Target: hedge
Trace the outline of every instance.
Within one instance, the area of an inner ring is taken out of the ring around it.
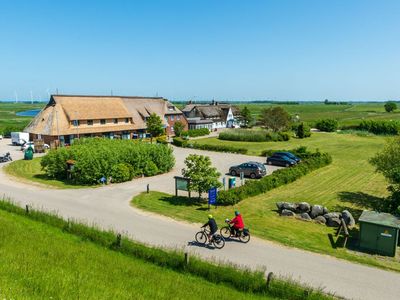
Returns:
[[[46,224],[96,244],[107,249],[121,253],[129,257],[134,257],[155,265],[170,269],[182,273],[187,273],[204,279],[210,282],[218,284],[226,284],[239,291],[264,295],[269,295],[281,299],[316,299],[334,299],[331,296],[324,294],[320,291],[304,287],[292,281],[285,280],[278,277],[273,279],[268,289],[263,271],[252,271],[248,269],[241,269],[236,266],[219,263],[213,263],[204,261],[195,256],[190,257],[188,265],[185,261],[183,252],[176,250],[168,250],[160,248],[150,247],[121,236],[118,238],[116,233],[112,231],[104,231],[95,227],[69,220],[65,220],[57,215],[37,210],[31,208],[27,211],[19,206],[6,199],[0,199],[0,209],[7,212],[26,217],[32,220]]]
[[[323,119],[316,122],[315,126],[318,130],[326,132],[334,132],[336,131],[338,127],[338,123],[337,120],[333,119]]]
[[[150,176],[170,171],[174,165],[175,161],[171,148],[163,144],[152,144],[140,141],[124,140],[115,140],[100,138],[91,138],[76,140],[72,146],[49,151],[47,155],[42,158],[41,164],[48,177],[63,180],[67,178],[67,161],[71,160],[75,162],[71,173],[72,181],[79,184],[96,184],[103,176],[107,178],[112,177],[115,182],[120,182],[129,180],[134,177],[143,175]]]
[[[235,129],[226,131],[220,133],[218,138],[222,140],[237,141],[259,142],[272,141],[287,141],[290,139],[291,133],[287,132],[272,132],[264,130],[239,129],[238,129]]]
[[[302,146],[289,150],[272,150],[270,149],[264,150],[261,152],[261,156],[267,157],[271,156],[276,152],[290,152],[302,159],[308,158],[314,155],[316,153],[311,153],[313,152],[307,150],[307,147],[303,146]]]
[[[179,137],[175,137],[174,139],[173,137],[173,144],[176,146],[186,148],[191,148],[210,151],[223,152],[233,153],[246,154],[248,150],[249,149],[243,148],[239,148],[226,145],[217,145],[203,144],[199,144],[195,142],[187,140],[185,140]]]
[[[357,129],[367,131],[375,134],[382,135],[399,135],[400,133],[400,122],[398,121],[381,121],[367,120],[363,120],[359,125]]]
[[[332,159],[330,155],[326,153],[321,153],[317,151],[317,152],[311,154],[300,163],[290,168],[286,168],[275,171],[270,175],[266,176],[259,180],[247,181],[245,185],[225,191],[220,191],[218,195],[218,203],[222,205],[234,205],[246,198],[255,196],[266,192],[280,186],[290,183],[311,172],[332,163]]]
[[[181,136],[196,137],[208,135],[210,133],[209,129],[205,128],[201,128],[199,129],[192,129],[185,131],[184,130],[181,134]]]

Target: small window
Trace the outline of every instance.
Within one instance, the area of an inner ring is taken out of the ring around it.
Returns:
[[[180,120],[180,116],[178,114],[176,118],[178,120]]]
[[[174,115],[171,115],[170,120],[173,121],[174,121]]]
[[[118,119],[113,119],[113,123],[116,124],[118,124]]]
[[[125,123],[129,123],[129,118],[125,118]]]
[[[105,119],[101,119],[100,122],[101,125],[105,125],[106,124],[106,120]]]
[[[93,120],[87,120],[87,125],[92,126],[93,124]]]
[[[78,127],[80,125],[80,121],[78,120],[73,120],[72,123],[72,125]]]
[[[168,116],[165,116],[165,121],[168,122]]]

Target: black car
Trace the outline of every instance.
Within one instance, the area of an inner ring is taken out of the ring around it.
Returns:
[[[288,157],[284,155],[277,155],[273,154],[273,155],[267,158],[267,164],[272,165],[276,165],[281,166],[288,167],[296,165],[296,161],[291,159]]]
[[[268,173],[266,171],[266,167],[261,163],[257,162],[253,162],[249,161],[251,162],[242,163],[242,164],[230,167],[229,171],[230,175],[235,176],[236,176],[243,172],[244,176],[248,176],[253,179],[255,178],[259,178],[264,176]]]
[[[295,161],[297,162],[295,163],[299,163],[301,160],[301,159],[290,152],[276,152],[272,155],[283,156],[285,156]]]

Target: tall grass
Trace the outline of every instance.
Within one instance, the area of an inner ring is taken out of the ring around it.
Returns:
[[[5,199],[0,201],[0,209],[12,213],[26,217],[33,220],[41,222],[75,235],[83,239],[94,243],[102,247],[114,250],[131,257],[138,258],[156,265],[176,271],[193,275],[203,278],[210,282],[220,284],[228,285],[237,290],[244,292],[273,296],[282,299],[330,299],[333,297],[325,295],[320,291],[314,291],[293,282],[289,282],[280,278],[273,280],[268,289],[263,271],[251,271],[247,269],[243,269],[233,265],[205,262],[196,257],[192,257],[187,265],[185,262],[183,252],[179,251],[172,251],[159,248],[152,248],[136,242],[124,237],[119,241],[114,231],[103,231],[97,228],[81,223],[69,220],[67,221],[56,215],[32,209],[27,210],[16,205],[9,200]]]

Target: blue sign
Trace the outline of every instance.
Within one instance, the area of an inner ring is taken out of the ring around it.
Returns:
[[[217,202],[217,188],[213,187],[215,188],[211,188],[208,192],[208,204],[213,205],[215,205]]]

